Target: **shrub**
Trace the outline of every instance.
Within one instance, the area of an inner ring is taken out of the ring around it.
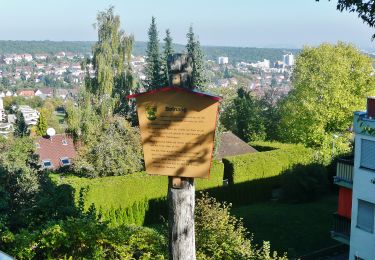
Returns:
[[[313,164],[309,165],[295,165],[293,168],[286,170],[284,174],[282,175],[281,182],[284,198],[289,201],[298,202],[309,202],[325,194],[329,191],[330,184],[329,183],[327,170],[324,166],[317,164]]]

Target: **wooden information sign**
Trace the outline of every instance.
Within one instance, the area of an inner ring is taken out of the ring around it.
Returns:
[[[204,93],[176,87],[166,87],[160,89],[138,94],[130,95],[129,98],[136,98],[137,106],[146,170],[148,174],[180,177],[203,178],[208,178],[211,164],[216,124],[220,97],[214,96]]]

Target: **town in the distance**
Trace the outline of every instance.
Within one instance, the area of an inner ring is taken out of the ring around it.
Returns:
[[[42,100],[49,98],[57,98],[63,100],[76,98],[80,88],[84,83],[86,73],[93,77],[95,72],[90,64],[86,66],[82,63],[85,59],[93,57],[88,53],[77,53],[61,51],[53,54],[43,53],[30,54],[26,53],[17,54],[13,53],[0,55],[0,135],[6,136],[14,131],[14,125],[17,119],[15,115],[17,111],[21,112],[25,118],[28,126],[35,126],[39,117],[39,112],[27,105],[13,106],[5,112],[3,99],[9,97],[31,98],[36,97]],[[286,53],[281,56],[280,60],[272,61],[265,59],[256,62],[242,61],[234,63],[227,56],[220,56],[213,60],[205,60],[208,73],[210,77],[209,88],[236,88],[240,85],[260,97],[271,88],[276,98],[286,95],[290,89],[290,77],[294,63],[294,54],[280,50]],[[145,65],[145,56],[131,56],[131,65],[135,75],[140,83],[147,78],[144,73]]]

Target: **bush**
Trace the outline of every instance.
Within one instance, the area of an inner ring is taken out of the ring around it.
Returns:
[[[289,201],[296,202],[308,202],[312,201],[321,196],[325,194],[329,191],[330,185],[328,178],[328,173],[326,167],[318,164],[312,164],[310,165],[296,165],[292,168],[285,171],[281,178],[281,182],[284,198]]]
[[[16,235],[12,235],[4,232],[0,233],[0,247],[18,259],[165,259],[167,251],[165,237],[153,230],[148,228],[122,225],[115,228],[110,228],[107,224],[99,222],[91,218],[70,218],[64,221],[50,222],[43,229],[31,232],[25,230]],[[7,243],[1,243],[4,239]]]

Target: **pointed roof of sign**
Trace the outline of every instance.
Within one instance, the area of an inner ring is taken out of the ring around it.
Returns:
[[[219,101],[223,98],[222,97],[214,95],[208,93],[190,89],[177,87],[163,87],[163,88],[152,90],[145,92],[132,94],[127,96],[128,99],[133,98],[135,98],[140,96],[154,94],[160,92],[167,92],[171,91],[176,92],[184,92],[194,94],[194,95],[206,97],[214,100]]]

